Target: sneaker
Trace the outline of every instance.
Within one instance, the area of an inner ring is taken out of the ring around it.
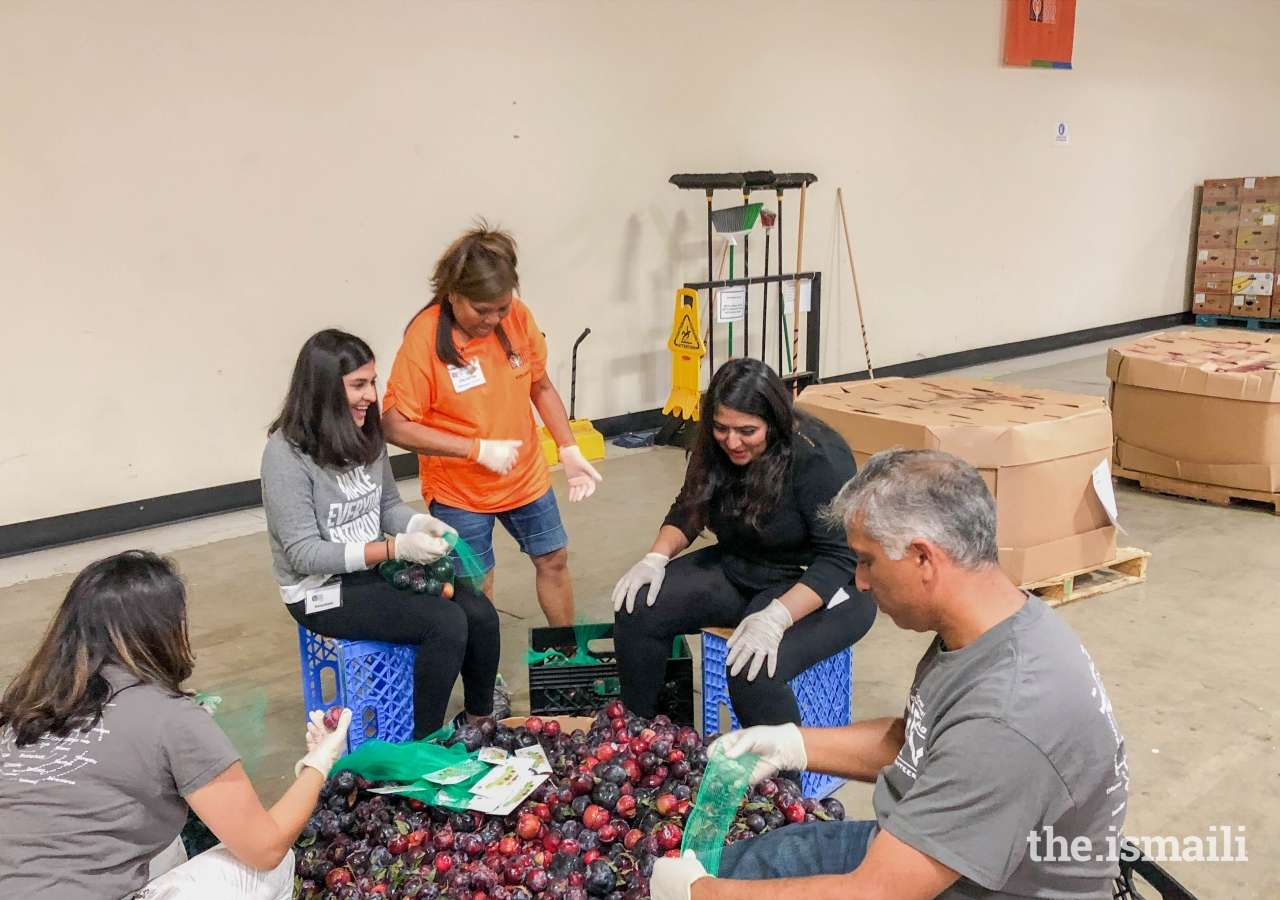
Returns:
[[[492,715],[494,719],[499,720],[509,717],[511,713],[511,701],[512,693],[500,672],[496,677],[494,689]]]

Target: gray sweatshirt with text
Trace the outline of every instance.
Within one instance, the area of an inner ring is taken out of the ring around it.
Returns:
[[[261,472],[262,491],[274,575],[286,604],[303,600],[308,590],[320,586],[333,575],[365,569],[364,545],[407,530],[416,512],[401,500],[385,449],[376,463],[340,471],[320,467],[277,431],[270,436],[262,457]]]

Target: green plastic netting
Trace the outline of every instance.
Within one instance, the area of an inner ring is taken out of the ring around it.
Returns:
[[[466,542],[456,535],[451,533],[445,535],[444,539],[449,545],[452,551],[449,558],[453,566],[453,576],[446,579],[455,583],[460,583],[474,591],[480,591],[487,573],[482,560],[469,546]],[[410,568],[415,564],[397,560],[389,560],[378,565],[378,571],[386,581],[395,584],[395,575],[401,571]]]
[[[597,623],[578,621],[573,627],[576,650],[572,657],[568,657],[558,649],[553,648],[546,651],[535,651],[531,646],[526,655],[526,665],[598,665],[601,661],[590,654],[588,647],[591,641],[604,637],[612,627],[612,623]]]
[[[265,714],[267,706],[267,697],[264,690],[258,687],[239,684],[224,684],[210,687],[195,694],[193,699],[212,713],[213,718],[230,740],[240,755],[242,764],[250,779],[256,775],[261,761],[266,740]]]
[[[681,852],[693,851],[708,873],[713,876],[718,874],[721,854],[728,833],[738,811],[750,787],[750,776],[759,760],[758,756],[748,753],[731,760],[716,742],[712,747],[696,800],[691,810],[682,841]]]

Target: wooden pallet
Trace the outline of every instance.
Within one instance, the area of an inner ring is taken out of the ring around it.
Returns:
[[[1195,316],[1196,325],[1200,327],[1237,327],[1255,331],[1261,330],[1266,331],[1280,330],[1280,319],[1272,318],[1244,317],[1206,313],[1202,313]]]
[[[1135,548],[1124,548],[1117,551],[1116,557],[1110,561],[1090,568],[1070,572],[1054,578],[1022,585],[1024,589],[1034,593],[1052,607],[1060,606],[1140,583],[1146,580],[1147,561],[1151,553]]]
[[[1280,494],[1206,484],[1124,469],[1117,466],[1112,468],[1115,479],[1135,483],[1144,491],[1172,495],[1202,501],[1215,505],[1228,506],[1234,501],[1250,501],[1270,505],[1276,515],[1280,515]]]

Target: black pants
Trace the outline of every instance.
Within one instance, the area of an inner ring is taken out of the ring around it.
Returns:
[[[619,667],[623,702],[634,713],[647,717],[654,715],[672,642],[676,636],[695,633],[705,627],[735,628],[745,616],[763,609],[796,583],[790,580],[754,593],[740,588],[728,579],[720,564],[721,551],[713,545],[671,560],[654,606],[647,606],[647,586],[638,593],[631,615],[624,608],[615,615],[615,647]],[[788,629],[780,645],[775,675],[771,678],[763,667],[754,681],[747,681],[748,666],[729,679],[730,699],[742,726],[801,723],[799,705],[787,682],[815,664],[855,644],[871,627],[876,611],[873,600],[850,584],[846,588],[850,598],[832,608],[822,608],[804,617]],[[715,723],[703,723],[709,733],[718,730]]]
[[[342,575],[342,606],[306,616],[304,602],[289,604],[287,609],[300,624],[319,635],[349,640],[367,640],[418,646],[414,675],[414,739],[420,739],[442,727],[452,687],[461,672],[466,712],[485,716],[493,711],[493,694],[500,653],[499,615],[486,597],[459,584],[452,599],[399,590],[384,580],[375,570]]]

